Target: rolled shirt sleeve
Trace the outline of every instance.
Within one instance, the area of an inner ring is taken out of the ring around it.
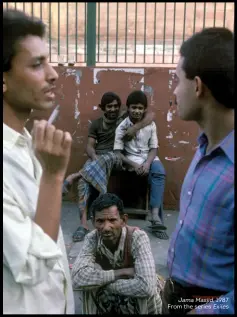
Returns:
[[[42,282],[47,279],[47,275],[52,269],[56,263],[62,256],[62,252],[58,246],[29,216],[25,216],[9,191],[5,187],[3,190],[3,262],[11,271],[16,282],[28,285],[35,285]]]
[[[157,133],[156,124],[153,122],[152,121],[151,128],[151,137],[149,141],[149,148],[151,149],[158,148],[158,140]]]

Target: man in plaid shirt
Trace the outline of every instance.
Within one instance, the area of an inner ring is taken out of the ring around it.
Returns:
[[[234,264],[235,260],[234,251],[234,110],[236,102],[234,96],[234,34],[226,28],[208,28],[194,35],[182,44],[180,51],[181,56],[176,70],[177,84],[174,94],[176,95],[178,112],[181,119],[188,121],[196,121],[202,130],[198,140],[199,146],[184,180],[181,193],[179,218],[174,232],[172,236],[168,256],[169,278],[166,283],[162,297],[163,313],[180,314],[188,313],[197,314],[234,314]]]
[[[83,314],[102,314],[106,313],[125,314],[161,314],[161,300],[157,286],[157,279],[155,269],[155,265],[148,236],[145,232],[137,228],[126,226],[127,215],[123,212],[123,203],[116,195],[107,193],[101,195],[93,202],[92,207],[93,221],[96,229],[86,236],[83,247],[73,266],[72,272],[73,288],[82,290],[83,296]]]

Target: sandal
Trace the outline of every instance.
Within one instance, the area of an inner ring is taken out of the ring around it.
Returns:
[[[168,240],[169,238],[169,237],[166,232],[162,231],[153,231],[153,233],[152,231],[153,235],[162,240]]]
[[[155,221],[151,220],[150,223],[151,221],[151,226],[148,226],[148,228],[160,230],[166,230],[167,228],[167,227],[163,225],[160,221]]]
[[[74,233],[72,238],[74,243],[75,242],[83,241],[86,234],[87,234],[91,231],[81,226],[74,232]]]

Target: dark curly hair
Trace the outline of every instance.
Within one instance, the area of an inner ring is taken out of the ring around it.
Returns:
[[[23,12],[18,10],[10,9],[8,10],[4,9],[3,12],[3,33],[2,31],[3,37],[3,72],[8,72],[11,68],[11,64],[12,60],[17,53],[18,45],[21,40],[29,35],[37,36],[41,38],[45,37],[45,24],[40,20],[36,18],[28,16]]]
[[[144,92],[140,90],[136,90],[129,94],[128,98],[127,96],[126,106],[129,108],[130,105],[135,105],[139,104],[139,103],[143,105],[145,109],[148,107],[147,97],[145,93]]]
[[[100,194],[94,202],[92,203],[91,208],[91,213],[94,220],[96,212],[99,212],[106,208],[108,208],[112,206],[117,206],[120,215],[123,215],[124,213],[124,209],[123,202],[117,195],[110,193],[106,193],[104,194]]]
[[[228,108],[232,109],[235,107],[234,92],[235,88],[234,79],[234,34],[229,29],[221,27],[215,27],[211,28],[207,28],[195,34],[184,42],[181,46],[180,51],[181,56],[185,58],[182,67],[188,79],[192,80],[198,75],[202,81],[210,90],[214,98],[221,104]]]
[[[101,103],[97,106],[99,106],[99,109],[100,107],[102,111],[105,111],[105,106],[111,103],[115,100],[116,100],[120,108],[121,104],[121,100],[120,97],[116,94],[112,92],[107,92],[102,96]]]

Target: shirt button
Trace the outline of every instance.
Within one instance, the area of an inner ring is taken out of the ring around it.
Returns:
[[[193,193],[190,191],[188,191],[188,195],[191,195]]]
[[[180,220],[179,222],[181,226],[183,222],[183,221],[184,220]]]

